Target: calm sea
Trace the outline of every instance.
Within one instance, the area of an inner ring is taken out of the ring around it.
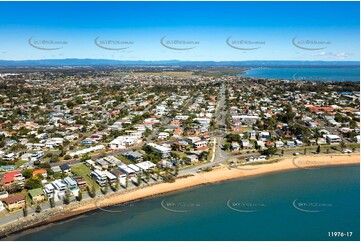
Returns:
[[[98,210],[68,221],[54,224],[16,234],[9,238],[13,240],[359,240],[360,236],[359,182],[360,176],[360,170],[358,166],[346,166],[324,168],[313,170],[299,170],[270,174],[253,178],[233,181],[199,187],[119,206],[109,207],[106,211]],[[329,237],[328,232],[344,232],[344,237]],[[353,232],[351,237],[345,236],[347,232]]]
[[[360,67],[353,67],[331,68],[307,68],[303,67],[299,68],[286,68],[253,68],[249,69],[243,74],[238,74],[241,76],[260,78],[282,79],[293,80],[301,80],[324,81],[349,81],[360,82]]]

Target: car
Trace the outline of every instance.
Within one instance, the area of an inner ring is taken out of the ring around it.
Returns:
[[[198,168],[197,171],[197,173],[202,172],[202,168]]]
[[[292,153],[294,154],[292,155],[296,156],[300,154],[299,152]]]
[[[344,149],[343,151],[342,149],[342,153],[352,153],[352,151],[348,149]]]

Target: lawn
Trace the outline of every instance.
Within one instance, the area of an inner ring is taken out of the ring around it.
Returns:
[[[97,185],[88,175],[89,174],[92,172],[91,169],[84,164],[82,163],[81,163],[71,166],[71,168],[72,172],[78,176],[80,176],[84,178],[89,186],[92,184],[94,184],[97,190],[98,189],[99,189],[98,183]]]
[[[124,156],[120,154],[116,156],[118,157],[117,158],[121,160],[123,163],[128,164],[132,164],[133,162]]]

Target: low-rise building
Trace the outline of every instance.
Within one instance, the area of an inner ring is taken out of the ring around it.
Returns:
[[[29,195],[29,197],[33,200],[31,201],[37,202],[35,203],[41,202],[45,200],[45,196],[44,191],[40,188],[35,188],[37,189],[32,189],[28,191]]]
[[[25,195],[21,194],[17,194],[17,195],[10,196],[6,198],[2,199],[4,206],[9,212],[12,212],[17,210],[24,209],[26,206]]]

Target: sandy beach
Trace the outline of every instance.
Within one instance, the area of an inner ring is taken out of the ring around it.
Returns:
[[[268,173],[290,170],[297,169],[303,169],[307,170],[314,169],[319,169],[316,167],[327,166],[348,165],[360,163],[360,155],[355,153],[356,154],[322,155],[310,155],[285,158],[278,162],[269,164],[253,165],[242,166],[237,168],[229,168],[225,166],[222,166],[209,172],[198,173],[193,176],[176,180],[174,183],[163,183],[152,186],[139,189],[117,196],[105,199],[101,199],[96,202],[74,209],[68,214],[64,214],[64,217],[71,216],[95,209],[98,207],[103,207],[128,202],[166,193],[201,185],[215,183],[228,180],[260,175]],[[53,220],[62,219],[61,216]]]

